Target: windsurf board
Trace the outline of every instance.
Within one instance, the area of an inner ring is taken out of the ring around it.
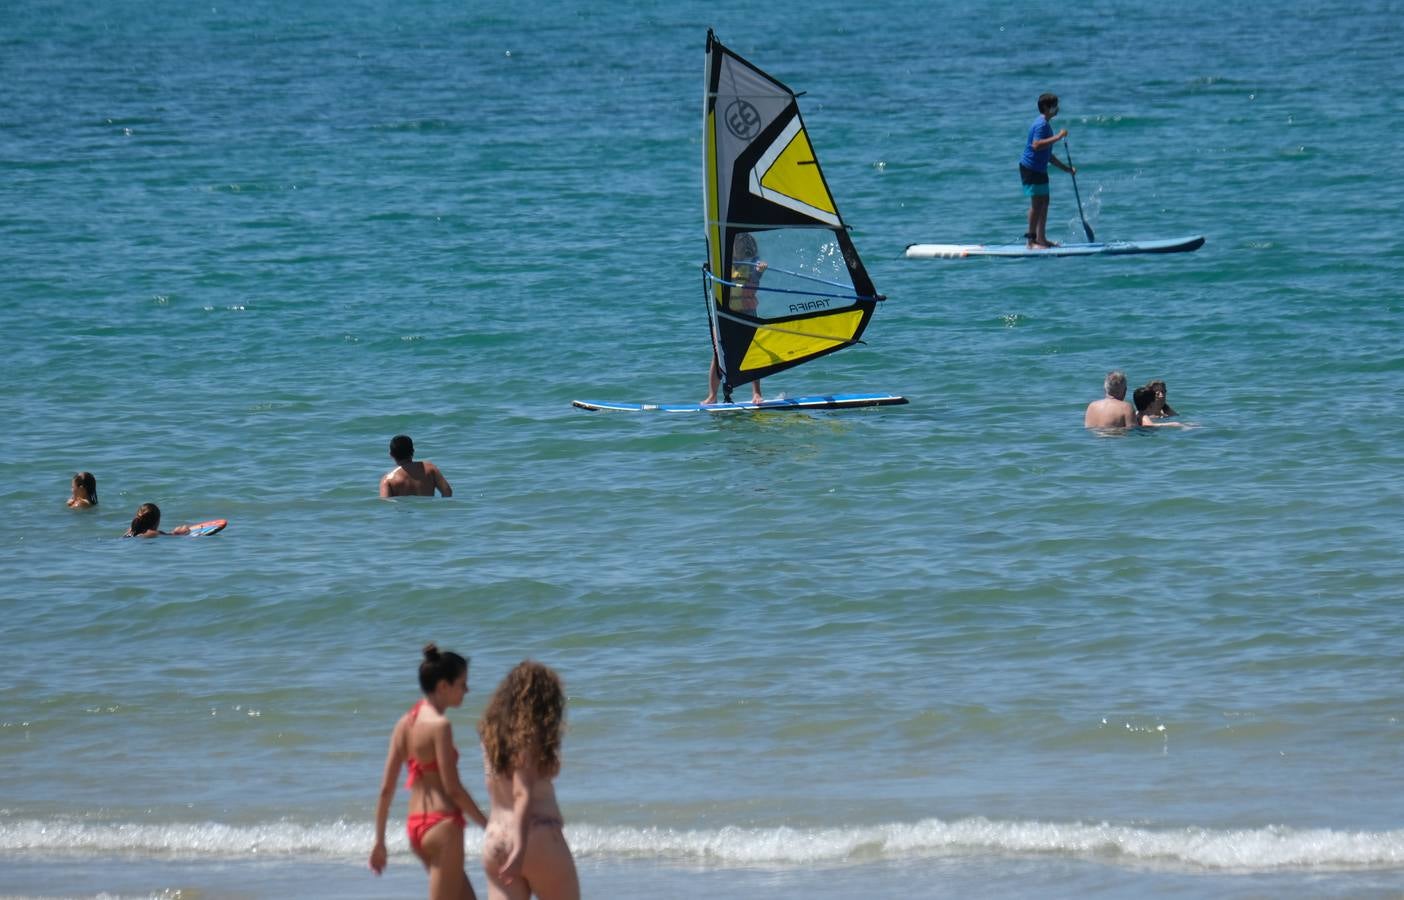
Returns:
[[[887,394],[833,394],[763,400],[761,403],[741,402],[705,404],[697,403],[682,403],[660,404],[574,400],[571,405],[580,409],[602,411],[657,412],[706,412],[787,411],[837,409],[905,404],[909,402],[905,397]]]

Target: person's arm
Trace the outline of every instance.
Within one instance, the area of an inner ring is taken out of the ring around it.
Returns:
[[[1066,164],[1055,155],[1050,156],[1050,162],[1058,168],[1070,174],[1075,174],[1077,169]]]
[[[453,493],[452,488],[437,466],[430,464],[432,476],[435,485],[443,497],[451,497]]]
[[[515,823],[515,840],[509,856],[498,872],[504,884],[510,885],[518,876],[524,861],[529,824],[526,813],[531,807],[533,793],[538,777],[534,766],[516,765],[512,777],[513,811]]]
[[[173,535],[184,535],[189,533],[191,527],[187,524],[175,526],[171,533]]]
[[[387,864],[387,851],[385,843],[385,834],[389,811],[395,792],[400,770],[405,760],[404,742],[402,737],[404,722],[403,717],[392,732],[376,808],[375,841],[369,860],[369,866],[379,876]]]
[[[486,827],[487,818],[463,785],[457,769],[457,756],[453,743],[451,725],[445,720],[442,727],[437,730],[434,737],[436,758],[445,792],[458,808],[480,827]]]
[[[1066,137],[1068,133],[1066,129],[1063,129],[1049,137],[1036,139],[1031,142],[1031,145],[1034,150],[1038,151],[1057,143]]]
[[[381,478],[379,486],[379,498],[387,498],[391,497],[390,484],[390,477],[388,473]]]

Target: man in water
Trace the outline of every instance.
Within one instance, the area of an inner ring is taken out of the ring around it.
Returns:
[[[383,498],[402,496],[433,496],[436,490],[444,497],[452,497],[452,488],[436,465],[429,461],[413,461],[414,449],[411,437],[401,434],[392,438],[389,445],[389,455],[397,462],[397,467],[383,476],[380,482],[379,495]]]
[[[1134,408],[1125,399],[1127,388],[1126,375],[1118,370],[1107,374],[1104,381],[1104,398],[1090,403],[1086,408],[1084,424],[1088,428],[1121,428],[1136,427],[1139,423],[1139,417]]]

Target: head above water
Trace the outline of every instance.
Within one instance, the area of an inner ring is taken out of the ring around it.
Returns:
[[[1059,101],[1057,95],[1052,93],[1044,93],[1039,96],[1037,103],[1038,109],[1040,113],[1046,116],[1051,112],[1056,112],[1059,106]]]
[[[145,503],[140,506],[131,522],[129,530],[132,535],[140,535],[153,530],[159,530],[161,512],[155,503]]]
[[[1126,376],[1121,370],[1115,370],[1108,373],[1104,380],[1104,391],[1107,396],[1120,400],[1124,400],[1127,388]]]
[[[74,473],[72,480],[73,495],[76,499],[81,496],[91,504],[96,504],[98,500],[95,476],[90,472],[84,472]]]
[[[1150,406],[1158,400],[1161,405],[1161,411],[1164,415],[1171,416],[1176,415],[1175,411],[1168,405],[1166,382],[1157,379],[1150,382],[1134,391],[1133,397],[1136,408],[1140,411]]]
[[[389,447],[390,456],[400,463],[411,461],[414,455],[414,444],[408,435],[401,434],[393,437],[390,442]]]
[[[432,695],[440,684],[444,682],[453,683],[468,670],[468,660],[459,654],[449,651],[440,651],[432,641],[423,648],[423,658],[419,667],[419,682],[422,692],[426,695]]]

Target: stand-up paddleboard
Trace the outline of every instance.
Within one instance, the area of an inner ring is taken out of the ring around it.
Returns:
[[[210,535],[215,534],[225,529],[228,523],[226,519],[217,519],[188,525],[189,531],[185,534],[192,537]]]
[[[708,412],[713,413],[759,411],[785,411],[841,409],[905,404],[909,402],[905,397],[887,394],[834,394],[764,400],[760,403],[740,402],[706,404],[692,403],[659,404],[616,402],[572,401],[573,406],[581,409],[601,411],[661,412],[685,413],[690,412]]]
[[[912,244],[907,246],[905,256],[910,259],[954,259],[974,257],[1023,258],[1148,254],[1191,252],[1198,249],[1206,242],[1203,234],[1178,238],[1142,241],[1115,241],[1084,243],[1070,243],[1055,247],[1030,249],[1024,243],[1008,244]]]

